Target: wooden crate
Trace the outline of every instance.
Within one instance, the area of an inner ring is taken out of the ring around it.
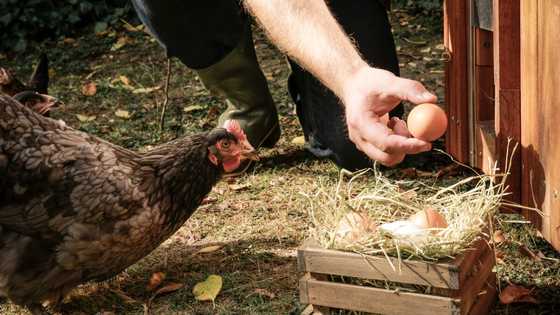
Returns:
[[[494,302],[496,297],[494,266],[494,253],[484,240],[477,241],[472,249],[456,259],[435,263],[414,260],[401,262],[401,273],[395,272],[390,265],[385,256],[368,256],[347,252],[321,248],[314,240],[307,240],[298,250],[298,270],[305,273],[299,282],[300,302],[308,306],[307,310],[315,309],[315,313],[322,314],[327,313],[330,308],[382,314],[430,315],[449,314],[487,314]],[[412,284],[430,287],[432,294],[409,293],[402,290],[392,290],[330,281],[330,276],[338,276],[385,281],[401,284]],[[398,260],[391,258],[393,265],[398,266]]]

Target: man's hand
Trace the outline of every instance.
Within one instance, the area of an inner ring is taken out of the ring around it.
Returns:
[[[390,166],[400,163],[406,155],[431,150],[431,143],[410,137],[404,121],[394,117],[388,125],[382,118],[404,99],[413,103],[436,102],[436,97],[425,89],[422,84],[416,81],[400,78],[387,71],[364,66],[357,71],[346,84],[341,97],[346,109],[346,117],[350,139],[355,143],[357,147],[371,158],[385,165]]]
[[[263,26],[274,43],[293,58],[302,66],[313,74],[340,98],[345,106],[350,139],[371,158],[385,165],[394,165],[403,160],[405,155],[430,150],[431,144],[411,137],[404,122],[395,118],[388,124],[380,122],[381,117],[392,109],[402,100],[407,100],[413,103],[435,102],[436,97],[428,92],[419,82],[400,78],[387,71],[371,68],[360,56],[350,40],[330,12],[324,0],[243,0],[244,4]]]

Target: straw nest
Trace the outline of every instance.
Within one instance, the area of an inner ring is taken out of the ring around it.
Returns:
[[[478,237],[487,237],[492,228],[492,219],[501,205],[507,189],[505,182],[515,147],[512,152],[508,152],[505,172],[500,173],[496,166],[491,174],[480,174],[461,179],[449,186],[445,187],[414,180],[406,181],[396,181],[386,178],[376,167],[356,173],[341,172],[338,183],[334,185],[321,185],[315,193],[307,196],[309,201],[309,213],[312,221],[311,236],[326,248],[350,251],[368,255],[377,255],[381,254],[405,259],[413,257],[425,260],[437,260],[448,257],[453,258],[469,247]],[[412,215],[427,208],[436,210],[446,219],[448,227],[431,230],[427,237],[420,240],[397,237],[379,228],[382,224],[407,219]],[[350,241],[339,234],[344,219],[348,217],[349,213],[361,214],[369,223],[358,222],[357,233]]]

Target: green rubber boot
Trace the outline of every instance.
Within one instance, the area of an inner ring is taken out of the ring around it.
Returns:
[[[220,116],[219,123],[220,127],[228,119],[234,119],[238,121],[245,132],[251,145],[256,149],[260,147],[273,147],[280,138],[280,130],[277,111],[264,76],[259,66],[254,49],[250,25],[246,26],[243,37],[237,47],[217,63],[203,69],[196,70],[205,87],[213,93],[225,97],[228,106],[226,111]]]

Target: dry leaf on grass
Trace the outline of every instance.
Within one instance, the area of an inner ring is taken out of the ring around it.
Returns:
[[[161,86],[154,86],[156,87],[140,88],[135,89],[131,92],[133,92],[133,94],[144,94],[151,93],[160,89],[161,89]]]
[[[221,249],[223,247],[219,245],[215,245],[211,246],[205,247],[199,250],[190,256],[192,257],[199,254],[209,253],[217,251]]]
[[[222,280],[221,276],[217,275],[210,275],[205,281],[197,283],[194,287],[192,291],[194,295],[196,300],[203,301],[210,301],[214,302],[215,299],[221,290],[222,286]]]
[[[183,112],[187,113],[204,109],[204,107],[200,105],[191,105],[183,108]]]
[[[300,145],[304,145],[305,143],[305,137],[303,136],[300,136],[293,138],[291,141],[292,144]]]
[[[120,118],[126,119],[130,118],[130,114],[129,112],[125,110],[120,110],[120,109],[115,112],[115,115]]]
[[[133,41],[132,40],[131,38],[127,36],[122,36],[124,37],[119,37],[116,43],[115,42],[111,48],[111,51],[115,51],[120,49],[129,43]]]
[[[86,96],[92,96],[96,94],[97,90],[97,88],[95,82],[88,82],[83,85],[82,84],[81,90],[82,94]]]
[[[537,304],[538,302],[532,295],[531,297],[532,290],[526,288],[520,285],[510,284],[500,293],[499,297],[501,304],[522,303],[532,303]]]
[[[239,191],[248,189],[252,185],[249,183],[244,183],[242,184],[232,184],[228,185],[229,188],[234,191]]]
[[[165,273],[161,272],[157,272],[153,273],[150,279],[148,284],[147,284],[146,288],[148,291],[152,291],[159,287],[165,278]]]
[[[144,314],[150,314],[150,308],[152,303],[155,298],[159,295],[176,291],[184,287],[184,285],[185,284],[172,282],[162,287],[155,292],[144,305]]]
[[[129,78],[123,75],[119,75],[119,81],[123,83],[125,85],[130,87],[131,86],[131,82]]]
[[[506,241],[506,238],[503,232],[504,231],[499,230],[495,230],[493,235],[493,239],[496,244],[498,244],[502,243]]]
[[[519,244],[519,248],[518,249],[520,253],[536,261],[541,261],[541,257],[530,249],[525,245],[523,244]]]
[[[498,264],[503,264],[505,263],[503,259],[505,258],[505,253],[497,249],[495,252],[495,257],[497,265]]]
[[[77,119],[81,122],[88,122],[92,121],[96,119],[96,116],[91,116],[79,114],[76,114]]]

